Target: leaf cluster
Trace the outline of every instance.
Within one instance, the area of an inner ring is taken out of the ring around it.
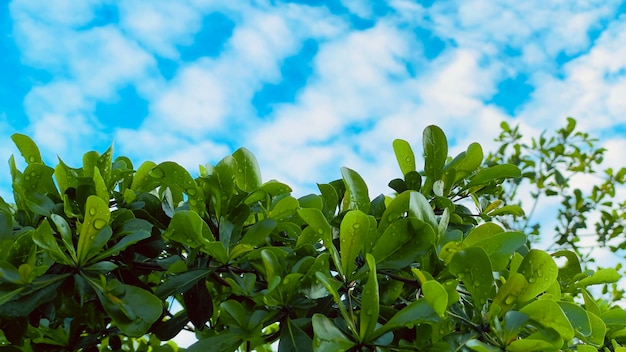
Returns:
[[[626,310],[593,298],[586,287],[615,282],[620,277],[614,269],[584,271],[575,252],[566,250],[549,253],[528,247],[527,235],[494,220],[525,214],[520,206],[501,201],[504,182],[521,178],[523,170],[513,163],[492,162],[485,167],[482,147],[475,142],[455,158],[449,157],[447,137],[439,127],[429,125],[423,133],[424,168],[419,172],[410,143],[399,139],[392,143],[402,176],[389,183],[395,194],[370,198],[367,185],[356,171],[342,167],[340,180],[318,184],[319,193],[296,198],[287,184],[274,180],[263,182],[257,161],[250,151],[241,148],[214,165],[202,166],[197,177],[174,162],[144,163],[135,169],[128,157],[112,158],[112,150],[85,153],[82,168],[69,167],[62,160],[53,168],[45,165],[34,142],[22,134],[12,136],[27,165],[23,171],[10,159],[15,204],[0,203],[0,346],[21,351],[123,350],[138,351],[181,351],[171,340],[183,330],[194,332],[198,340],[187,351],[458,351],[497,351],[619,350],[626,341]]]

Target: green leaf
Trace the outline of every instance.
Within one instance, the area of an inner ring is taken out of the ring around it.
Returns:
[[[451,261],[448,265],[448,270],[465,284],[465,287],[474,299],[476,308],[480,310],[482,307],[492,295],[492,289],[494,281],[492,271],[491,263],[487,254],[482,248],[476,247],[471,247],[459,251],[454,255]]]
[[[329,319],[324,315],[315,313],[312,318],[313,332],[314,330],[313,349],[317,352],[331,352],[346,351],[357,344],[348,337]]]
[[[156,288],[155,295],[162,299],[184,292],[194,285],[195,283],[211,274],[213,270],[200,269],[182,273],[180,274],[170,276],[165,282]]]
[[[149,292],[137,287],[123,284],[116,280],[112,280],[107,283],[105,288],[100,288],[96,285],[92,284],[104,309],[110,316],[117,327],[125,334],[132,337],[138,337],[144,335],[155,321],[161,316],[162,310],[162,305],[161,300]]]
[[[592,334],[592,329],[590,321],[587,312],[582,308],[578,305],[573,303],[561,301],[558,304],[565,314],[576,332],[583,336],[588,337]]]
[[[437,281],[433,280],[429,280],[422,283],[422,290],[425,300],[432,306],[434,311],[443,319],[448,305],[448,294],[446,288]]]
[[[240,241],[241,244],[248,244],[254,246],[259,246],[264,243],[266,239],[277,226],[277,222],[272,219],[266,219],[256,223],[248,228],[244,236]]]
[[[520,273],[512,272],[507,281],[500,288],[494,299],[491,307],[490,314],[496,314],[499,316],[509,311],[519,300],[519,296],[523,295],[526,292],[528,285],[526,278]]]
[[[351,316],[348,312],[341,298],[337,289],[342,285],[335,280],[331,278],[325,273],[319,272],[315,272],[316,279],[323,284],[326,289],[331,295],[338,307],[340,312],[349,328],[355,336],[359,336],[355,326]]]
[[[466,186],[467,188],[488,183],[495,180],[509,178],[514,178],[521,177],[521,173],[520,169],[516,166],[511,164],[500,164],[480,170],[477,174],[472,177],[470,181]]]
[[[309,335],[303,331],[303,329],[291,319],[287,318],[285,323],[281,323],[281,333],[278,346],[278,351],[283,352],[313,352],[313,341]],[[306,320],[305,318],[300,320]]]
[[[380,307],[379,296],[379,289],[376,270],[376,265],[374,257],[370,254],[366,254],[366,261],[369,268],[368,279],[364,287],[361,297],[360,326],[360,332],[359,336],[361,342],[369,342],[369,339],[375,328],[378,321]]]
[[[483,158],[483,151],[481,145],[477,143],[473,143],[468,146],[466,151],[461,153],[445,166],[445,170],[454,169],[455,173],[454,183],[466,178],[474,172],[481,165]]]
[[[337,193],[334,187],[328,184],[317,184],[318,188],[320,191],[323,201],[323,213],[326,218],[330,220],[334,217],[337,207],[339,201]]]
[[[389,225],[398,219],[406,217],[407,214],[427,223],[432,227],[433,231],[438,230],[439,223],[438,223],[431,205],[422,194],[416,191],[406,191],[394,198],[387,206],[381,218],[379,225],[379,232],[385,231]]]
[[[587,310],[587,313],[592,331],[591,335],[587,337],[583,336],[582,339],[588,343],[599,346],[603,344],[606,335],[607,327],[604,321],[599,317],[595,314]]]
[[[55,299],[60,286],[68,275],[59,275],[40,277],[34,280],[30,287],[26,287],[18,293],[9,293],[12,297],[8,301],[6,296],[2,299],[7,301],[0,305],[0,318],[13,319],[21,317],[26,317],[41,305]],[[0,293],[0,297],[4,296]]]
[[[414,300],[405,307],[394,315],[387,323],[375,330],[370,339],[373,340],[381,336],[390,331],[404,327],[412,327],[419,324],[432,324],[441,322],[441,318],[436,313],[431,306],[424,300]]]
[[[163,234],[164,237],[183,244],[191,248],[196,248],[205,246],[211,241],[215,241],[215,238],[207,224],[196,212],[188,210],[181,210],[176,211],[167,229]]]
[[[565,341],[569,341],[574,338],[575,333],[573,327],[561,308],[555,301],[549,300],[536,300],[523,307],[520,311],[521,312],[528,315],[530,319],[535,321],[545,327],[555,329]]]
[[[72,230],[66,220],[62,216],[55,214],[51,214],[50,218],[55,225],[56,229],[60,233],[62,242],[66,250],[69,252],[70,256],[74,262],[77,262],[76,250],[75,250],[73,242],[73,235]]]
[[[480,352],[494,352],[501,351],[501,349],[495,346],[493,346],[475,339],[471,339],[464,344],[473,351]]]
[[[185,349],[186,352],[195,352],[218,351],[235,351],[243,341],[240,331],[225,330],[216,335],[211,336],[200,340]]]
[[[408,217],[393,222],[378,239],[372,248],[371,252],[380,268],[401,268],[413,262],[415,258],[426,254],[433,246],[435,235],[432,227],[426,223],[414,217]]]
[[[491,261],[493,270],[498,271],[506,269],[512,254],[526,243],[527,239],[526,235],[521,232],[503,232],[484,239],[473,244],[472,247],[480,247],[487,253]]]
[[[620,307],[616,307],[603,313],[602,313],[600,317],[608,327],[614,325],[618,326],[622,326],[626,325],[626,311]]]
[[[262,182],[260,169],[257,161],[254,155],[250,151],[245,148],[240,148],[232,154],[233,158],[236,160],[237,166],[237,171],[235,175],[235,179],[237,187],[246,192],[251,192],[260,187]]]
[[[447,158],[448,148],[448,144],[446,136],[441,128],[431,125],[426,127],[423,133],[423,139],[424,157],[425,161],[424,170],[426,176],[434,181],[440,180],[442,178],[444,165]]]
[[[497,234],[503,233],[504,229],[499,225],[494,223],[489,222],[480,225],[472,229],[463,241],[463,243],[469,247],[479,242],[490,238]]]
[[[510,341],[516,338],[519,334],[526,326],[529,318],[526,314],[516,311],[509,311],[504,315],[503,324],[503,337],[505,341]]]
[[[40,152],[37,146],[33,140],[29,137],[23,134],[16,133],[11,136],[11,138],[20,152],[24,159],[28,164],[43,164]]]
[[[621,277],[619,273],[615,269],[611,268],[602,268],[604,269],[599,269],[595,272],[589,277],[584,278],[576,282],[575,285],[577,287],[586,287],[592,285],[611,283],[617,282]]]
[[[416,163],[414,154],[410,145],[407,141],[400,139],[395,139],[393,142],[393,148],[398,164],[403,175],[416,170]]]
[[[518,216],[524,216],[525,214],[524,210],[519,206],[517,205],[507,205],[502,207],[501,207],[492,211],[487,214],[490,216],[511,215]]]
[[[369,214],[370,202],[367,185],[358,173],[346,167],[342,167],[341,170],[343,181],[347,190],[346,194],[348,197],[348,207],[343,210],[352,209],[360,210],[363,212]]]
[[[187,194],[189,207],[193,211],[203,214],[205,210],[204,195],[204,191],[202,193],[194,180],[186,169],[174,162],[167,161],[156,165],[150,162],[143,163],[136,173],[134,177],[131,189],[138,193],[145,192],[149,192],[157,188],[162,192],[167,188],[172,192],[172,196],[175,204],[182,200],[183,193]]]
[[[98,254],[89,261],[93,262],[97,262],[106,258],[117,255],[130,246],[140,241],[151,237],[151,230],[152,226],[148,221],[141,219],[131,219],[126,221],[118,231],[117,235],[122,236],[120,240],[112,246]]]
[[[552,257],[544,251],[533,249],[525,256],[517,271],[523,275],[528,282],[528,286],[525,292],[518,297],[519,301],[524,302],[528,301],[545,291],[554,283],[558,276],[558,268]]]
[[[369,232],[369,220],[368,215],[358,210],[351,210],[346,213],[340,225],[340,231],[339,235],[340,241],[340,255],[343,271],[346,276],[347,281],[350,281],[352,274],[356,267],[356,259],[362,248]]]
[[[50,226],[49,222],[45,221],[33,232],[32,238],[34,243],[35,243],[41,248],[47,251],[52,258],[57,262],[61,264],[69,265],[73,264],[72,260],[62,251],[58,244]]]
[[[309,208],[300,208],[297,212],[300,217],[312,228],[319,233],[324,245],[328,250],[335,265],[341,276],[345,277],[343,271],[339,254],[332,241],[332,234],[330,225],[327,220],[319,209]]]
[[[12,264],[8,262],[4,261],[0,261],[0,283],[24,284],[25,283],[17,268]]]
[[[106,202],[98,197],[92,195],[88,197],[85,207],[85,218],[80,230],[77,248],[77,257],[79,266],[83,264],[89,259],[91,255],[96,253],[103,248],[106,243],[111,236],[111,229],[108,225],[110,216],[110,211]]]
[[[300,206],[298,200],[291,196],[287,196],[280,199],[272,208],[269,213],[269,217],[276,220],[280,220],[288,218],[294,215],[296,211]]]

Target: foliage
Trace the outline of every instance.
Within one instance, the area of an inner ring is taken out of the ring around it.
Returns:
[[[429,126],[423,133],[424,171],[416,171],[416,158],[408,141],[395,140],[393,146],[402,176],[389,182],[396,194],[370,198],[366,184],[356,171],[343,167],[340,180],[318,185],[320,193],[294,198],[289,186],[273,179],[263,183],[255,157],[243,148],[213,165],[202,166],[197,178],[175,163],[144,163],[136,169],[127,157],[112,158],[112,150],[85,153],[82,168],[68,167],[61,159],[54,169],[44,164],[36,146],[28,137],[17,134],[12,137],[28,165],[21,172],[10,158],[15,204],[0,203],[0,343],[9,351],[119,350],[140,351],[180,351],[171,339],[184,329],[194,331],[199,340],[188,351],[268,351],[275,347],[280,351],[493,351],[622,350],[626,339],[626,310],[593,298],[586,287],[617,281],[618,273],[613,269],[583,271],[576,253],[565,249],[551,254],[527,247],[526,235],[490,220],[524,213],[518,205],[499,202],[482,203],[503,194],[503,182],[523,176],[516,164],[496,162],[483,168],[483,149],[476,142],[454,158],[449,158],[446,136],[437,126]],[[477,211],[470,211],[472,198],[479,206]],[[555,258],[565,259],[560,268]]]

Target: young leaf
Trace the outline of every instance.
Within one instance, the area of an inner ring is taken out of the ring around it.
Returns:
[[[433,309],[442,319],[445,317],[445,313],[448,303],[448,294],[445,288],[438,281],[434,280],[429,280],[422,283],[422,291],[424,295],[424,299],[431,305]]]
[[[84,221],[81,227],[77,247],[77,257],[79,266],[84,264],[91,254],[97,253],[106,243],[112,234],[111,229],[108,225],[110,216],[110,211],[107,202],[96,196],[92,195],[88,197],[85,207],[85,216]]]
[[[500,164],[480,170],[477,174],[472,177],[470,181],[466,186],[466,188],[485,184],[498,179],[513,178],[521,177],[521,173],[520,169],[516,166],[511,164]]]
[[[69,265],[73,264],[72,260],[62,251],[58,244],[50,226],[49,222],[45,221],[33,232],[32,237],[33,241],[41,248],[47,251],[50,256],[57,262],[61,264]]]
[[[237,163],[237,170],[235,177],[237,187],[246,192],[251,192],[260,187],[262,182],[260,169],[257,160],[251,152],[245,148],[240,148],[232,154]]]
[[[24,159],[28,164],[43,164],[40,152],[37,146],[31,138],[23,134],[15,133],[11,137]]]
[[[414,154],[410,145],[407,141],[401,139],[397,139],[393,141],[393,148],[398,164],[403,175],[416,170],[416,163]]]
[[[390,331],[403,327],[412,327],[418,324],[429,324],[441,322],[441,318],[437,315],[431,306],[424,300],[414,300],[405,307],[394,315],[387,323],[375,330],[369,340],[373,340],[381,336]]]
[[[448,149],[448,145],[446,137],[443,131],[437,126],[432,125],[425,128],[423,135],[423,143],[425,164],[424,169],[426,176],[434,181],[440,180],[442,178],[444,165],[447,158]]]
[[[350,281],[351,276],[356,267],[356,259],[359,253],[362,249],[369,232],[369,220],[366,214],[358,210],[351,210],[346,213],[340,225],[340,255],[343,271],[348,281]]]
[[[342,167],[341,172],[345,186],[347,190],[346,194],[349,196],[347,209],[356,209],[368,214],[370,206],[370,200],[367,185],[358,173],[346,167]]]

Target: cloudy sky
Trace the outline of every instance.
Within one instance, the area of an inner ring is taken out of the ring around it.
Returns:
[[[476,140],[489,150],[503,120],[520,124],[527,135],[563,126],[568,115],[577,118],[582,129],[600,138],[609,149],[607,162],[621,167],[626,133],[626,2],[617,0],[496,2],[484,0],[432,1],[387,0],[234,1],[224,0],[149,1],[81,0],[16,0],[0,4],[0,161],[17,152],[10,140],[11,133],[22,132],[35,139],[50,165],[60,156],[70,165],[79,166],[86,150],[104,151],[112,142],[117,155],[126,155],[136,162],[173,160],[195,171],[199,164],[214,163],[242,145],[253,151],[259,160],[265,180],[275,178],[294,186],[296,196],[316,191],[315,183],[340,178],[339,167],[348,166],[361,173],[371,187],[371,196],[388,192],[387,181],[400,175],[390,145],[394,138],[408,139],[420,154],[422,129],[434,123],[445,129],[456,153]],[[0,195],[11,201],[9,170],[0,173]]]

